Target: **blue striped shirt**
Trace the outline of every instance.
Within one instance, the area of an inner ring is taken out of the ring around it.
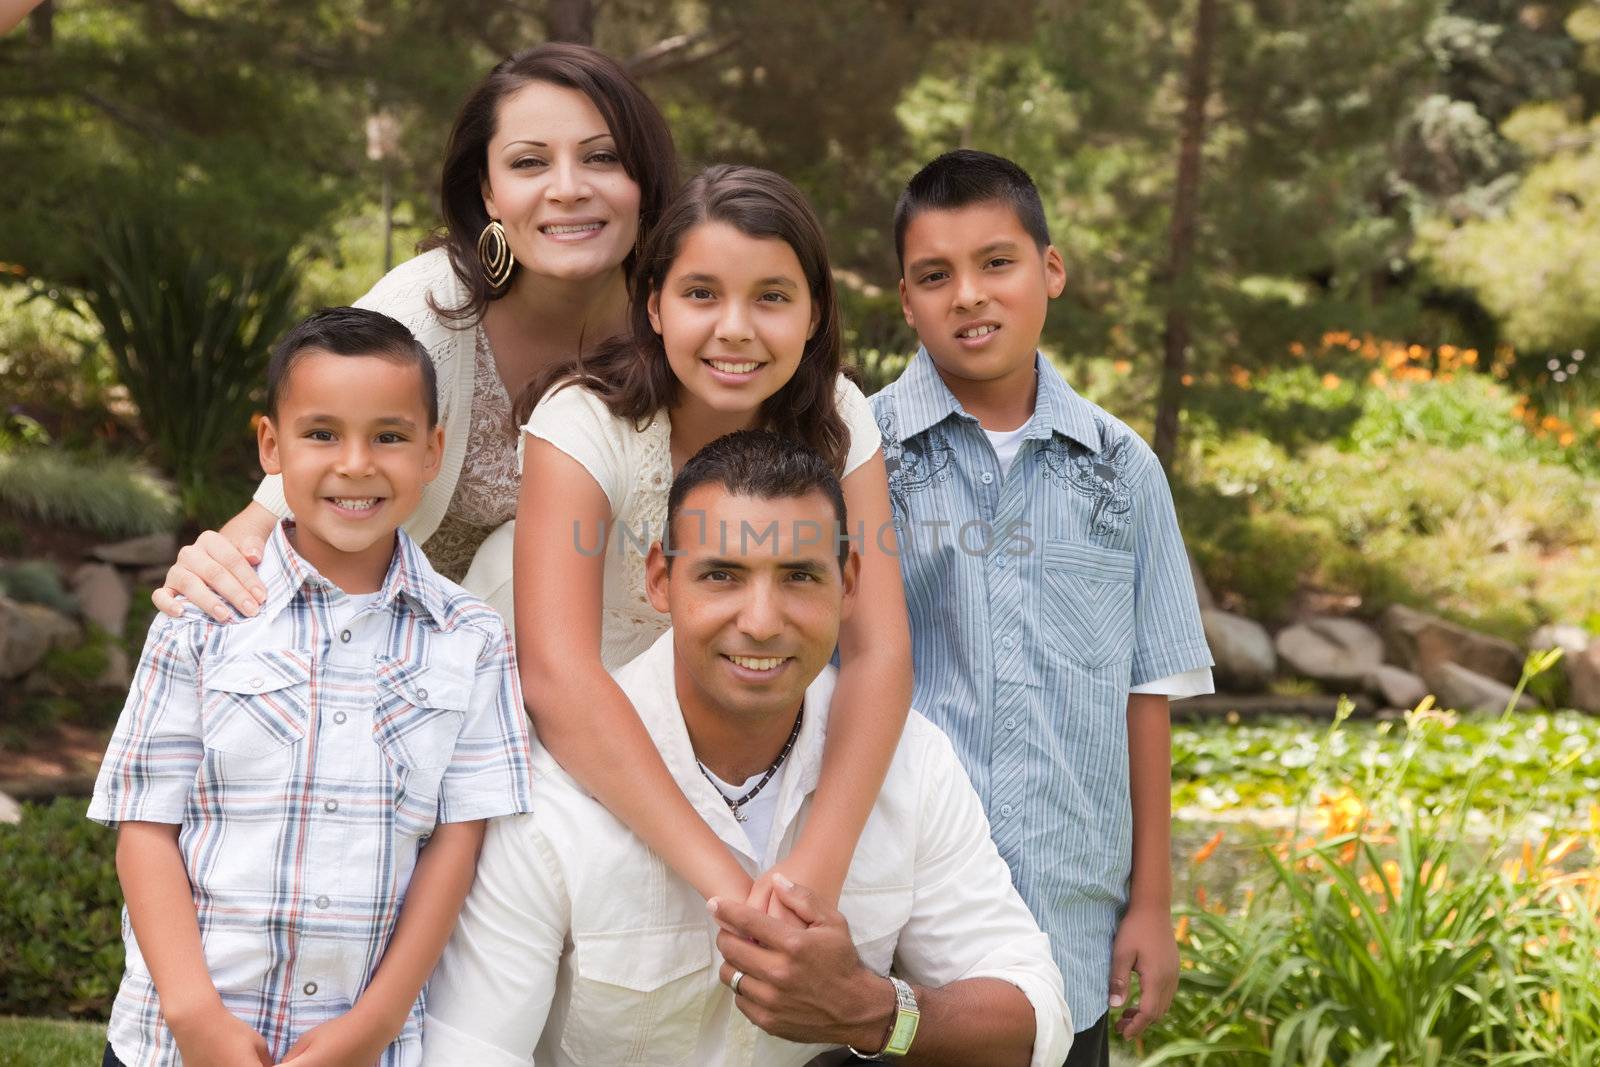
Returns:
[[[915,706],[949,734],[985,806],[996,842],[1025,901],[1050,936],[1075,1023],[1086,1028],[1107,1010],[1111,947],[1127,898],[1133,851],[1126,708],[1130,688],[1211,664],[1169,488],[1153,452],[1127,425],[1075,393],[1046,358],[1036,357],[1038,396],[1016,461],[1003,473],[981,425],[951,394],[925,351],[919,351],[898,380],[870,399],[882,433],[913,640]]]

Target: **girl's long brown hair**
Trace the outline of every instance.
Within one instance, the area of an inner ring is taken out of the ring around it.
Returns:
[[[841,334],[837,300],[822,229],[800,190],[772,171],[747,166],[716,165],[689,180],[668,205],[641,249],[634,271],[630,301],[629,334],[607,340],[592,354],[547,368],[523,392],[516,407],[517,422],[522,424],[542,397],[558,384],[577,383],[593,391],[614,415],[642,428],[658,411],[675,405],[682,387],[669,364],[662,340],[652,327],[648,311],[650,298],[661,290],[688,231],[704,222],[725,222],[751,238],[783,240],[801,263],[817,318],[817,328],[807,342],[794,376],[759,408],[759,424],[809,445],[840,473],[849,448],[849,432],[836,407],[835,390],[841,367]]]
[[[624,171],[640,188],[639,244],[656,223],[676,187],[677,157],[669,128],[658,108],[615,60],[596,49],[576,44],[546,43],[505,58],[485,76],[465,99],[449,135],[440,182],[440,206],[445,225],[421,243],[419,250],[446,247],[455,273],[467,292],[466,301],[458,307],[439,307],[429,296],[430,306],[444,319],[477,324],[491,302],[509,290],[511,282],[498,289],[489,286],[477,254],[477,240],[490,220],[483,203],[482,185],[487,173],[487,148],[496,130],[501,101],[531,82],[543,82],[580,91],[596,106],[614,139]],[[637,253],[633,252],[623,263],[624,273],[631,277]]]

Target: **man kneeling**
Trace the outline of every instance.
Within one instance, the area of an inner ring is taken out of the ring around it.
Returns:
[[[837,909],[780,880],[777,896],[805,926],[787,924],[732,900],[706,902],[541,751],[536,754],[532,813],[491,822],[473,890],[428,992],[423,1055],[427,1065],[574,1065],[801,1065],[830,1048],[924,1064],[1057,1065],[1065,1058],[1073,1030],[1047,940],[1013,888],[974,791],[945,736],[913,710],[851,865]],[[670,492],[667,522],[671,550],[653,545],[646,570],[650,601],[672,617],[672,629],[616,674],[689,800],[751,873],[767,869],[792,845],[809,810],[821,763],[835,673],[827,664],[854,596],[860,559],[840,533],[848,529],[839,481],[815,452],[768,431],[744,431],[714,441],[683,467]]]

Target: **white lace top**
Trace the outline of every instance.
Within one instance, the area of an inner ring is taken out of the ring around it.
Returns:
[[[607,670],[614,670],[647,648],[668,626],[668,617],[652,608],[645,593],[645,554],[664,529],[667,498],[673,476],[670,446],[670,420],[663,410],[640,432],[630,420],[616,418],[594,394],[582,386],[569,386],[544,396],[523,428],[526,433],[548,441],[581,464],[608,497],[612,515],[603,573],[601,659]],[[510,621],[512,524],[508,523],[486,539],[463,584],[486,599]],[[870,408],[859,388],[841,375],[836,388],[837,405],[851,436],[843,473],[850,474],[881,448],[881,436]],[[583,544],[580,549],[593,554],[599,546]]]

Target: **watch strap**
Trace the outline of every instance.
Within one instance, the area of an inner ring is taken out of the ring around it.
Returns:
[[[896,993],[896,1011],[885,1046],[876,1053],[868,1053],[847,1045],[851,1054],[859,1058],[872,1061],[884,1061],[901,1058],[909,1053],[920,1022],[920,1011],[914,992],[909,984],[891,975],[889,979]]]

